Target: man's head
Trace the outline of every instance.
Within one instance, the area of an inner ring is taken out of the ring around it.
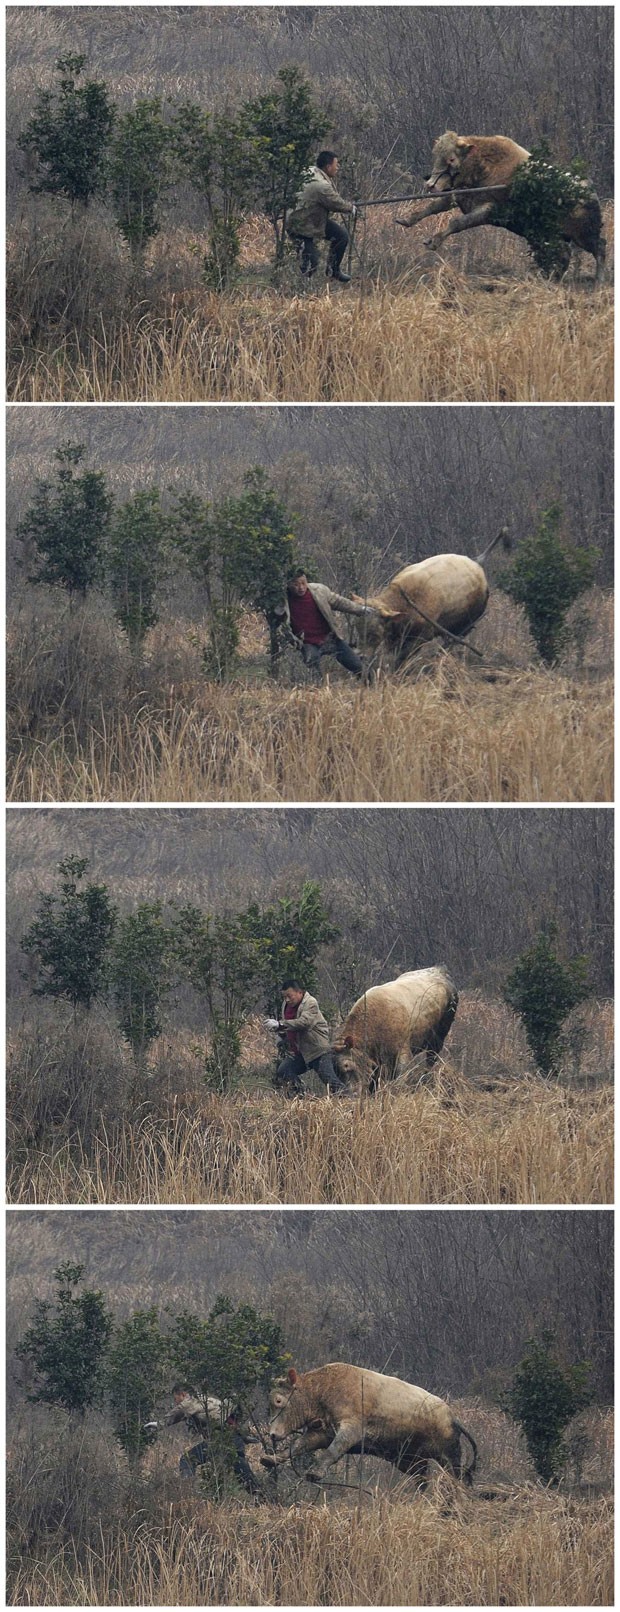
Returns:
[[[336,153],[330,150],[323,150],[319,152],[316,161],[316,167],[325,172],[330,179],[335,178],[339,168],[339,159]]]
[[[174,1384],[171,1390],[172,1397],[177,1405],[180,1404],[185,1397],[190,1394],[190,1390],[188,1386],[183,1384]]]
[[[305,573],[303,567],[296,567],[289,575],[287,582],[287,588],[288,592],[296,597],[303,597],[308,589],[308,581]]]
[[[293,978],[288,978],[282,982],[281,988],[284,1000],[291,1005],[298,1006],[301,1002],[305,993],[305,988],[299,981]]]

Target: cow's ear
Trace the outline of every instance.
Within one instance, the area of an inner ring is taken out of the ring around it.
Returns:
[[[472,148],[471,142],[462,137],[458,137],[456,143],[457,147],[462,155],[466,155]]]
[[[344,1045],[349,1049],[353,1047],[353,1037],[349,1035],[344,1038]]]
[[[298,1375],[294,1367],[290,1367],[288,1373],[288,1380],[291,1386],[294,1387],[298,1379]]]

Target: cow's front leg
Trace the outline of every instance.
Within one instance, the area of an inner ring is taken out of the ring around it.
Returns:
[[[404,228],[410,228],[427,217],[435,215],[451,209],[454,205],[450,192],[432,200],[428,203],[417,213],[406,219],[396,218],[394,222]]]
[[[291,1444],[290,1449],[264,1454],[261,1458],[261,1464],[272,1469],[289,1461],[293,1464],[297,1458],[309,1452],[327,1448],[330,1442],[331,1434],[326,1428],[318,1428],[303,1434]]]
[[[459,214],[452,219],[445,230],[431,238],[423,244],[434,251],[439,248],[448,236],[489,223],[494,209],[495,203],[491,201],[480,205],[471,212],[466,214]]]
[[[323,1455],[319,1455],[305,1475],[309,1481],[320,1482],[330,1468],[353,1448],[361,1443],[363,1438],[363,1430],[360,1424],[352,1422],[342,1425]]]

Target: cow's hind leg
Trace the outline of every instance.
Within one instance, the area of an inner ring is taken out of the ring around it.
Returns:
[[[445,1040],[453,1024],[458,1004],[458,994],[454,992],[441,1018],[433,1030],[429,1032],[425,1041],[426,1059],[427,1068],[432,1068],[438,1055],[441,1051]]]

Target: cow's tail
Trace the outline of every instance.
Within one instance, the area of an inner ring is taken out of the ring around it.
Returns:
[[[485,561],[496,546],[501,540],[504,550],[508,551],[511,547],[511,540],[508,526],[504,525],[497,534],[483,550],[483,551],[475,556],[476,562],[480,565],[484,565]]]
[[[465,1439],[470,1443],[473,1453],[473,1458],[469,1466],[465,1469],[461,1469],[461,1476],[464,1482],[471,1486],[473,1482],[473,1476],[476,1469],[477,1461],[477,1446],[473,1437],[464,1426],[455,1420],[454,1423],[455,1429],[461,1437]]]

